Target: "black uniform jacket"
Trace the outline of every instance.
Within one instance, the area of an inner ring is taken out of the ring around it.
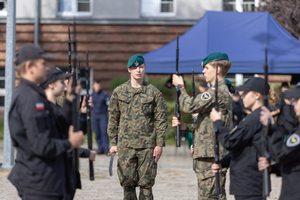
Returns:
[[[66,186],[65,179],[65,151],[71,148],[70,142],[66,139],[62,139],[58,131],[57,121],[60,121],[67,125],[71,123],[67,121],[71,115],[71,103],[67,100],[62,112],[53,112],[43,90],[33,83],[21,78],[20,82],[13,95],[11,106],[9,113],[9,124],[10,132],[13,143],[17,150],[17,155],[15,161],[15,165],[8,178],[18,189],[26,193],[31,194],[58,195],[64,195]]]
[[[279,131],[279,130],[276,126],[272,126],[272,130],[273,134],[270,137],[268,141],[268,146],[271,157],[280,163],[281,168],[282,182],[282,187],[281,191],[280,200],[300,200],[300,181],[299,183],[300,177],[300,127],[299,125],[295,132],[287,135]]]
[[[258,167],[257,165],[261,150],[261,136],[263,132],[263,125],[259,122],[260,112],[261,108],[258,108],[245,117],[231,132],[224,128],[220,120],[216,121],[215,124],[218,128],[219,132],[218,134],[218,138],[220,142],[230,153],[221,160],[222,167],[227,167],[230,162],[230,193],[236,195],[262,195],[262,173],[258,171]]]
[[[74,171],[73,168],[73,149],[69,149],[67,152],[65,159],[66,159],[65,165],[66,169],[67,189],[67,193],[69,193],[77,188],[81,188],[81,184],[80,175],[79,171]],[[68,138],[68,129],[69,127],[63,124],[67,122],[61,121],[56,122],[58,126],[58,130],[61,136],[61,138],[66,139]],[[80,113],[79,118],[79,129],[86,133],[86,123],[87,125],[86,117],[86,113]],[[49,102],[50,105],[54,113],[58,115],[63,112],[63,108],[58,105],[51,102]],[[88,158],[90,155],[90,149],[78,148],[79,152],[79,156],[83,158]],[[68,118],[71,119],[71,117]]]

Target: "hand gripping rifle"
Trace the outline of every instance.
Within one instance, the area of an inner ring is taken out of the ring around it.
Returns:
[[[175,98],[175,112],[177,113],[175,113],[178,120],[180,120],[180,116],[179,99],[179,90],[176,86],[175,88],[176,89]],[[179,75],[178,68],[179,55],[178,38],[178,32],[177,35],[177,39],[176,56],[176,75]],[[180,147],[180,127],[179,124],[176,128],[176,147]]]
[[[214,126],[215,130],[215,149],[214,147],[215,155],[215,163],[218,164],[219,164],[219,149],[218,132],[218,127],[216,126]],[[219,111],[218,100],[218,67],[218,61],[216,61],[216,72],[215,89],[215,108],[218,112]],[[215,174],[216,182],[217,197],[219,200],[219,196],[221,192],[220,189],[220,180],[219,171]]]
[[[264,99],[264,106],[268,108],[268,92],[269,94],[268,87],[268,69],[267,48],[267,44],[265,44],[265,60],[264,69],[265,83],[264,88],[265,86],[265,93],[263,97]],[[268,119],[268,124],[265,130],[265,133],[262,134],[262,156],[265,157],[267,158],[265,159],[269,159],[269,155],[267,151],[266,146],[267,137],[270,127],[271,121],[272,120]],[[263,197],[265,197],[269,196],[270,182],[268,169],[266,169],[262,172],[263,174]]]
[[[92,138],[91,121],[91,115],[89,103],[90,93],[89,95],[90,81],[90,70],[88,64],[88,50],[86,50],[86,65],[85,69],[86,87],[86,102],[87,110],[86,117],[87,129],[88,145],[88,149],[92,150]],[[91,181],[94,180],[94,170],[93,161],[89,160],[89,165],[90,179]]]
[[[74,18],[73,28],[74,26],[73,35],[73,50],[74,48],[73,57],[73,77],[72,92],[73,96],[72,109],[72,124],[74,127],[74,132],[79,131],[78,112],[77,113],[78,104],[78,100],[76,92],[77,78],[76,58],[77,54],[77,48],[76,31],[76,27],[75,20]],[[78,171],[79,169],[79,158],[78,149],[74,149],[73,152],[73,171]]]

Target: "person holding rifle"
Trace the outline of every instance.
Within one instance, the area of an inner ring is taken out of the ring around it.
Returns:
[[[271,113],[266,107],[262,107],[260,114],[260,120],[263,125],[267,127],[270,121],[271,125],[268,136],[268,142],[267,144],[270,155],[270,157],[278,163],[270,166],[270,161],[264,157],[259,157],[258,168],[261,172],[266,169],[272,173],[276,173],[278,176],[282,176],[281,192],[279,200],[298,200],[300,197],[299,183],[300,173],[300,164],[299,160],[300,154],[300,126],[297,126],[293,132],[285,132],[274,123],[274,119],[271,114]],[[300,118],[300,81],[295,87],[295,88],[284,91],[283,97],[287,99],[292,99],[292,104],[297,117]]]
[[[221,119],[223,114],[213,109],[210,114],[210,118],[219,129],[218,138],[220,142],[230,153],[221,159],[220,164],[212,164],[212,172],[215,173],[224,167],[226,168],[230,167],[230,194],[235,195],[235,200],[264,200],[262,189],[263,181],[263,176],[261,172],[259,172],[257,165],[259,156],[262,155],[261,142],[261,137],[265,130],[259,119],[261,108],[263,105],[263,95],[265,94],[265,90],[270,93],[270,88],[268,84],[266,89],[264,83],[264,79],[260,78],[252,77],[246,81],[245,84],[236,88],[239,91],[244,92],[241,96],[245,107],[251,109],[251,113],[244,118],[230,133],[223,125]]]
[[[53,112],[44,92],[38,85],[46,79],[48,68],[45,60],[57,58],[56,56],[48,53],[39,46],[32,44],[24,44],[16,53],[14,61],[17,71],[21,77],[20,82],[13,95],[11,106],[9,113],[9,124],[10,132],[13,143],[17,150],[16,163],[8,178],[17,189],[19,195],[22,199],[39,200],[61,200],[66,192],[66,185],[65,156],[66,150],[78,148],[84,141],[84,136],[82,131],[74,132],[73,126],[69,126],[70,122],[72,98],[72,88],[69,86],[66,94],[66,101],[61,113]],[[61,138],[57,121],[65,121],[64,125],[68,132],[68,138]]]
[[[57,113],[62,112],[62,108],[57,104],[56,99],[59,96],[63,94],[65,87],[66,89],[65,79],[73,75],[71,74],[66,74],[60,69],[56,67],[51,67],[49,71],[47,72],[47,76],[46,80],[41,83],[40,86],[44,90],[50,105],[53,111]],[[71,200],[74,198],[76,189],[77,188],[81,189],[81,184],[79,171],[73,171],[72,166],[72,149],[68,150],[66,155],[68,162],[66,162],[66,170],[68,174],[68,178],[67,182],[68,188],[67,194],[64,200]],[[80,122],[79,126],[81,131],[82,130],[85,134],[86,130],[86,113],[87,109],[86,102],[86,96],[84,96],[81,106],[81,110],[79,118]],[[80,157],[84,158],[88,158],[93,161],[95,161],[96,151],[83,148],[79,148],[79,153]],[[59,121],[58,124],[60,134],[62,138],[68,138],[67,131],[64,125],[65,121]],[[89,100],[90,105],[92,105],[92,97]],[[76,174],[78,178],[75,182],[75,174]]]
[[[183,112],[190,114],[198,113],[197,120],[195,124],[184,124],[181,118],[181,123],[173,117],[172,124],[173,127],[180,123],[180,129],[186,131],[191,132],[195,134],[194,143],[194,152],[193,157],[195,166],[194,170],[196,174],[198,183],[198,200],[217,199],[226,199],[225,186],[226,173],[227,169],[224,167],[220,173],[220,194],[217,194],[216,183],[216,179],[211,170],[211,166],[215,161],[214,140],[215,142],[215,131],[213,123],[209,117],[209,114],[215,105],[215,87],[216,73],[218,80],[218,98],[219,110],[223,113],[222,122],[228,130],[232,130],[232,114],[231,97],[229,91],[229,87],[225,81],[225,77],[228,71],[231,67],[231,63],[226,53],[214,52],[205,57],[202,61],[203,71],[206,82],[210,83],[211,85],[206,92],[198,95],[194,98],[189,96],[186,91],[183,84],[183,78],[174,74],[173,77],[173,85],[180,88],[181,93],[179,99]],[[227,154],[227,152],[220,144],[220,149],[219,154],[221,158]]]
[[[168,127],[167,122],[167,107],[160,91],[152,85],[144,81],[145,68],[146,68],[144,59],[141,54],[136,54],[129,59],[127,66],[130,76],[130,80],[115,88],[111,96],[108,111],[109,113],[108,132],[112,145],[110,152],[118,152],[118,166],[117,170],[120,183],[124,191],[124,200],[137,200],[135,188],[140,187],[139,199],[148,200],[153,200],[152,188],[155,180],[157,169],[157,164],[162,154],[162,150],[164,143],[165,136]]]

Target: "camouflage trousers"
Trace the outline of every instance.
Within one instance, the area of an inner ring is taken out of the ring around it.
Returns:
[[[140,149],[126,148],[118,147],[118,165],[117,170],[120,183],[124,190],[124,200],[136,200],[137,198],[135,190],[136,187],[140,187],[139,200],[153,200],[152,187],[154,185],[157,169],[157,165],[154,160],[153,153],[153,149],[146,149],[142,148]]]
[[[214,162],[214,158],[202,158],[200,159],[195,159],[193,160],[194,164],[194,170],[196,174],[198,183],[198,200],[212,200],[217,199],[216,182],[215,176],[213,174],[211,170],[211,166]],[[220,176],[220,189],[221,194],[219,195],[219,199],[222,200],[226,200],[225,186],[226,176],[227,169],[221,169],[223,170],[219,172]]]

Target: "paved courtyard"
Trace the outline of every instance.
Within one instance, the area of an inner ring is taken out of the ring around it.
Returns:
[[[197,182],[196,177],[192,169],[192,159],[187,148],[183,146],[177,149],[173,146],[168,146],[164,148],[163,155],[158,164],[158,173],[156,179],[156,183],[153,189],[154,198],[158,200],[197,200]],[[122,187],[120,186],[116,172],[116,165],[117,155],[115,158],[113,172],[114,175],[110,178],[108,169],[110,157],[105,155],[98,155],[94,164],[95,170],[95,181],[89,181],[88,160],[86,159],[80,159],[80,170],[83,189],[81,190],[77,190],[75,198],[77,200],[121,200],[123,193]],[[10,170],[6,170],[0,169],[0,200],[19,200],[16,189],[13,186],[7,179]],[[281,184],[281,178],[272,175],[272,190],[271,195],[267,200],[276,200],[279,196]],[[3,145],[0,141],[0,162],[3,162]],[[233,195],[228,195],[228,200],[234,200]],[[227,178],[226,189],[228,192],[229,182]]]

